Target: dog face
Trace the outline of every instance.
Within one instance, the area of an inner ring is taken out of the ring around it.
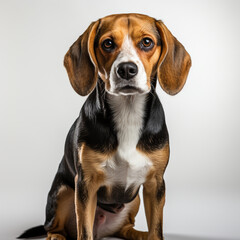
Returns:
[[[106,84],[106,90],[112,94],[117,94],[126,95],[140,93],[145,93],[149,91],[151,87],[151,79],[153,76],[153,71],[156,67],[161,52],[160,37],[152,19],[141,16],[129,16],[125,15],[123,16],[111,16],[102,20],[96,40],[95,47],[96,56],[99,68],[99,74],[101,78]]]
[[[149,92],[151,88],[151,81],[157,75],[161,87],[168,93],[173,95],[179,92],[184,85],[191,65],[191,60],[189,55],[184,48],[169,31],[163,23],[145,15],[135,14],[121,14],[108,16],[93,23],[87,29],[71,47],[65,56],[64,63],[68,73],[70,81],[75,91],[81,95],[86,95],[93,90],[99,77],[105,82],[105,88],[110,94],[121,95],[126,95],[141,94]]]

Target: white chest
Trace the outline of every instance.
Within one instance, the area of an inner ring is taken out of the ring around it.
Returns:
[[[108,185],[119,184],[126,187],[126,189],[131,186],[138,187],[145,182],[145,179],[151,165],[150,160],[136,149],[137,144],[140,136],[143,125],[144,112],[145,102],[145,95],[139,95],[130,97],[111,96],[110,105],[114,113],[114,119],[115,127],[117,132],[118,142],[119,143],[117,151],[113,157],[107,160],[104,164],[104,170],[106,174],[106,184]]]

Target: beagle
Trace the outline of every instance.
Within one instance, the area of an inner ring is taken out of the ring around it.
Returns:
[[[162,106],[155,90],[157,79],[164,91],[171,95],[177,94],[184,86],[191,64],[191,58],[180,42],[176,39],[162,22],[145,15],[135,14],[120,14],[105,17],[91,24],[87,29],[73,44],[65,55],[64,62],[71,84],[75,91],[82,96],[89,95],[82,108],[79,116],[72,126],[67,136],[64,155],[60,164],[47,199],[45,224],[28,230],[18,238],[27,238],[45,235],[47,240],[64,240],[68,239],[87,240],[96,240],[109,236],[113,236],[131,240],[163,240],[163,208],[165,200],[165,185],[163,175],[169,159],[169,138]],[[143,197],[148,228],[148,232],[142,232],[134,229],[134,220],[139,208],[140,200],[138,192],[141,185],[143,186]]]

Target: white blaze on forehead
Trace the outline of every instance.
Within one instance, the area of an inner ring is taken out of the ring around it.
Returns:
[[[135,63],[136,64],[140,64],[141,62],[139,58],[135,48],[133,44],[132,39],[128,36],[126,36],[124,40],[122,45],[120,55],[119,53],[118,57],[121,61],[122,62],[126,62],[131,61]]]
[[[118,86],[117,87],[118,77],[116,72],[119,64],[125,62],[132,62],[136,64],[138,68],[138,72],[136,76],[134,78],[134,83],[135,87],[136,87],[143,90],[143,91],[147,91],[148,90],[147,81],[147,77],[144,66],[140,58],[139,57],[135,47],[131,38],[127,35],[124,40],[119,54],[113,64],[111,68],[110,75],[110,83],[111,89],[110,87],[110,92],[114,92],[114,91]]]

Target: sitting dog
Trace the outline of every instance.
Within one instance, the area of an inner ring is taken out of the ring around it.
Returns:
[[[180,42],[172,35],[163,22],[144,15],[136,14],[121,14],[108,16],[92,23],[70,48],[65,56],[64,63],[72,86],[77,93],[83,96],[90,94],[82,108],[79,116],[72,126],[67,136],[64,155],[57,172],[48,196],[46,211],[46,220],[44,226],[39,226],[28,230],[18,238],[26,238],[40,236],[46,236],[48,240],[63,240],[67,239],[88,240],[96,240],[109,236],[113,236],[131,240],[163,240],[163,208],[165,200],[165,185],[163,176],[169,159],[169,138],[162,106],[155,91],[157,80],[164,91],[171,95],[177,94],[184,86],[191,64],[191,58]],[[148,228],[148,232],[142,232],[134,229],[134,220],[139,208],[140,201],[138,192],[141,185],[143,186],[143,197]]]

